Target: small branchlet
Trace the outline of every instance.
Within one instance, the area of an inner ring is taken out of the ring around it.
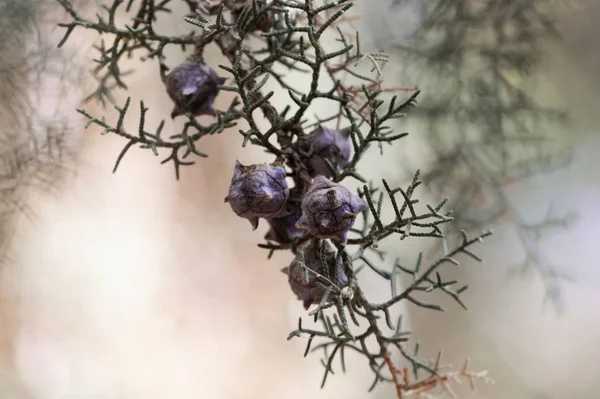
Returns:
[[[173,162],[176,178],[179,179],[181,165],[194,165],[193,161],[186,161],[187,156],[194,155],[201,157],[209,156],[199,151],[196,146],[199,139],[204,136],[222,133],[226,129],[236,126],[236,121],[241,117],[236,109],[239,99],[234,99],[226,111],[218,111],[216,121],[208,125],[201,125],[190,113],[186,114],[187,120],[181,132],[164,139],[162,135],[165,123],[163,119],[151,132],[146,125],[145,118],[148,109],[141,100],[140,105],[138,131],[134,133],[125,129],[124,124],[125,118],[129,110],[131,100],[129,97],[122,107],[114,106],[119,115],[116,124],[110,124],[103,118],[99,119],[93,116],[83,109],[76,110],[88,119],[86,128],[93,124],[103,128],[102,134],[112,133],[122,137],[128,141],[118,156],[113,169],[114,174],[123,158],[129,149],[136,145],[143,149],[150,149],[155,156],[159,156],[159,149],[167,150],[170,154],[164,158],[161,163]],[[192,134],[187,133],[192,130]]]

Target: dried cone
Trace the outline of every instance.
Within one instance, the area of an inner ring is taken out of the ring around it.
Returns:
[[[287,208],[289,214],[282,217],[269,219],[268,221],[270,228],[264,239],[282,244],[287,244],[291,243],[296,239],[304,237],[307,232],[296,227],[296,223],[300,218],[302,214],[300,203],[300,199],[298,193],[294,192],[295,190],[291,188]]]
[[[330,279],[330,282],[335,284],[339,288],[343,288],[349,285],[349,280],[341,264],[336,264],[336,250],[331,244],[325,241],[317,240],[313,240],[302,250],[304,261],[302,266],[302,257],[299,253],[288,267],[281,270],[288,276],[288,280],[291,288],[299,300],[303,301],[304,308],[307,309],[314,304],[320,304],[326,292],[327,287],[330,283],[324,280],[319,281],[316,274],[306,270],[308,269]],[[340,290],[332,289],[327,298],[327,302],[335,300],[339,291]],[[321,243],[325,243],[325,250],[321,253]]]
[[[359,197],[340,184],[332,182],[324,176],[317,176],[305,194],[302,203],[302,216],[297,223],[297,227],[306,231],[313,236],[323,239],[330,239],[342,244],[346,244],[348,231],[353,225],[357,215],[366,209],[366,203]]]
[[[264,13],[253,22],[249,30],[259,30],[263,32],[267,32],[274,26],[275,22],[275,13],[271,10]],[[252,10],[253,6],[253,0],[238,0],[231,8],[232,16],[236,22],[241,15],[244,8],[248,8]],[[259,11],[267,2],[263,0],[256,0],[257,11]],[[249,11],[252,13],[253,11]]]
[[[237,160],[228,195],[225,199],[237,215],[249,220],[254,231],[258,226],[259,218],[269,219],[286,216],[289,212],[286,207],[289,195],[289,191],[286,180],[286,170],[282,167],[264,164],[244,166]]]
[[[306,164],[312,177],[319,175],[328,177],[332,177],[332,173],[326,162],[327,159],[338,171],[341,171],[349,165],[351,152],[350,129],[335,130],[320,126],[312,132],[298,143],[299,148],[306,157]]]
[[[187,61],[175,67],[166,77],[164,82],[168,94],[175,104],[171,114],[172,118],[182,115],[189,111],[195,116],[206,115],[215,116],[214,101],[219,92],[218,86],[224,83],[225,79],[218,76],[215,71],[203,63],[191,61]]]

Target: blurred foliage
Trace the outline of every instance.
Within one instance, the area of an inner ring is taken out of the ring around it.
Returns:
[[[77,67],[66,63],[66,55],[57,51],[54,44],[48,40],[47,31],[51,24],[47,17],[47,2],[43,0],[0,0],[0,91],[0,120],[3,126],[0,136],[0,233],[0,252],[3,261],[8,259],[7,246],[13,235],[15,216],[24,214],[31,216],[24,195],[25,188],[32,187],[46,191],[55,191],[59,183],[58,177],[66,170],[63,161],[70,151],[66,144],[69,134],[67,120],[56,111],[53,116],[42,115],[50,113],[47,109],[40,111],[40,105],[49,99],[43,98],[47,79],[56,79],[62,88],[75,79]],[[60,99],[64,92],[57,91],[55,104],[60,104]]]
[[[422,71],[423,82],[427,87],[420,105],[412,115],[421,119],[422,131],[433,157],[431,165],[422,175],[427,187],[437,197],[449,197],[457,234],[462,229],[471,231],[507,222],[519,236],[526,259],[522,265],[509,269],[510,276],[534,271],[544,283],[547,297],[559,311],[564,305],[561,294],[561,283],[570,279],[546,258],[539,246],[540,231],[567,227],[575,220],[576,214],[556,215],[550,212],[551,204],[539,204],[550,209],[545,219],[533,222],[519,212],[518,206],[507,193],[507,188],[514,183],[567,166],[572,156],[568,113],[564,109],[542,105],[536,98],[536,84],[552,43],[560,37],[555,20],[558,4],[556,0],[439,0],[421,2],[425,23],[407,40],[389,45],[385,50],[399,55],[409,69]],[[393,0],[390,7],[414,7],[416,3],[411,0]],[[536,224],[537,235],[532,235],[531,224]]]

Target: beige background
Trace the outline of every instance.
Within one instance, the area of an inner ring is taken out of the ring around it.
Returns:
[[[253,234],[247,221],[237,218],[223,202],[235,159],[245,163],[267,160],[257,149],[241,149],[240,135],[233,131],[201,140],[200,149],[211,156],[184,170],[178,183],[171,168],[163,165],[148,151],[132,150],[113,176],[110,169],[124,141],[110,136],[100,136],[97,129],[82,130],[80,118],[72,117],[80,152],[75,174],[56,197],[33,191],[29,193],[36,219],[21,218],[12,249],[15,261],[1,270],[0,389],[3,398],[299,398],[363,398],[372,378],[361,363],[352,362],[348,375],[336,373],[323,391],[318,389],[322,370],[317,356],[302,359],[303,342],[284,340],[303,311],[293,297],[280,270],[290,258],[282,254],[269,261],[256,244],[265,232],[264,224]],[[598,130],[598,67],[595,20],[600,8],[589,6],[585,11],[565,13],[564,23],[569,32],[561,45],[549,49],[549,61],[539,96],[571,103],[576,121],[573,134],[581,149],[571,169],[514,188],[512,195],[535,213],[541,201],[551,198],[566,208],[575,208],[583,217],[568,233],[561,234],[543,243],[552,261],[572,272],[577,281],[567,288],[568,311],[560,317],[541,306],[542,290],[534,276],[508,284],[504,269],[521,257],[509,229],[500,229],[494,238],[477,250],[485,259],[484,265],[464,264],[462,279],[471,286],[465,300],[471,309],[467,314],[448,302],[444,315],[406,308],[408,323],[429,353],[444,348],[448,361],[458,366],[465,356],[471,356],[474,369],[488,369],[497,384],[482,386],[473,394],[459,387],[465,398],[597,398],[600,394],[596,381],[599,369],[595,360],[600,353],[600,297],[594,283],[600,275],[594,251],[599,243],[596,232],[600,220],[599,137],[585,135]],[[147,123],[154,124],[168,115],[172,106],[158,82],[156,65],[135,63],[139,71],[127,80],[134,105],[142,98],[152,111]],[[67,49],[74,52],[73,66],[86,58],[79,50],[92,38],[80,34]],[[415,244],[409,241],[390,244],[390,248],[409,259],[416,254]],[[365,175],[392,174],[373,156],[364,167]],[[381,297],[387,287],[373,277],[364,282],[373,297]],[[70,100],[62,102],[65,112],[77,106],[81,93],[73,86]],[[418,161],[419,126],[409,124],[410,137]],[[392,387],[378,388],[373,397],[393,397]],[[188,28],[170,21],[162,28],[176,32]],[[231,97],[226,93],[219,95],[218,104],[228,104]],[[167,122],[166,129],[177,132],[179,122]],[[215,66],[222,60],[213,52],[208,61]],[[44,101],[55,103],[50,87]],[[133,116],[126,126],[135,130],[137,121]],[[88,110],[99,115],[104,111],[89,105]]]

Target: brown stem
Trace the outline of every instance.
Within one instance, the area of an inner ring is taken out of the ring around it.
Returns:
[[[400,371],[396,367],[393,362],[390,354],[386,347],[384,350],[384,360],[391,374],[393,382],[395,386],[397,398],[402,399],[403,395],[403,386],[399,379]]]

